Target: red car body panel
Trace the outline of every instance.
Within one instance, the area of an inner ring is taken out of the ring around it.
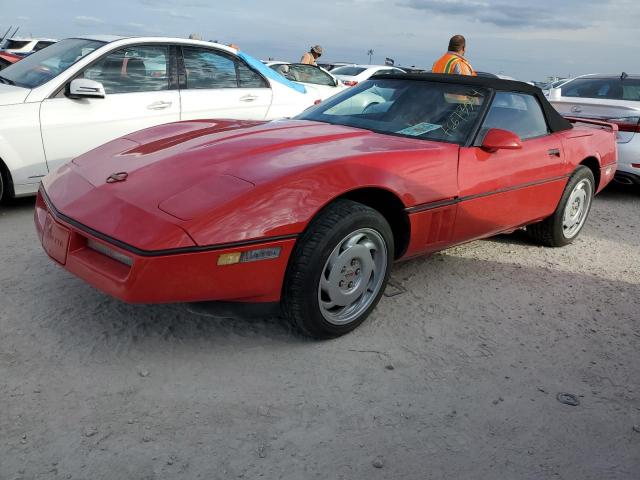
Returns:
[[[121,300],[133,303],[160,303],[197,301],[211,299],[222,299],[243,302],[275,302],[279,300],[288,259],[295,242],[293,238],[260,243],[261,248],[280,247],[283,251],[278,259],[272,260],[221,266],[217,265],[218,256],[232,252],[241,252],[257,248],[255,244],[204,251],[192,251],[184,253],[151,255],[134,253],[104,240],[80,227],[75,222],[69,223],[46,200],[40,192],[36,200],[35,221],[38,234],[47,253],[66,269],[95,287]],[[87,240],[97,241],[132,259],[131,267],[87,247]],[[62,255],[57,255],[55,243],[60,237],[61,230],[63,240],[68,239]],[[52,227],[60,231],[52,233]]]
[[[578,128],[524,141],[522,149],[488,153],[480,148],[381,134],[350,127],[305,121],[248,122],[219,120],[183,122],[143,130],[97,148],[44,179],[36,210],[36,225],[45,249],[56,262],[101,290],[129,302],[175,302],[205,300],[229,300],[251,302],[279,301],[287,264],[297,238],[322,207],[341,196],[362,189],[379,189],[395,196],[404,207],[410,230],[410,238],[402,256],[408,258],[518,227],[546,217],[555,210],[570,173],[585,159],[594,158],[601,170],[598,191],[611,180],[616,167],[615,133],[603,128]],[[222,255],[276,246],[281,248],[278,258],[232,265],[217,265]],[[97,241],[130,259],[130,266],[88,247],[88,240]],[[107,178],[126,171],[126,180],[107,184]]]
[[[355,188],[370,186],[387,189],[397,195],[407,207],[454,197],[457,193],[456,168],[458,145],[389,136],[348,127],[301,121],[259,122],[223,122],[199,121],[166,125],[137,133],[104,145],[74,160],[72,164],[44,180],[45,189],[57,207],[57,195],[65,197],[65,207],[60,207],[69,217],[86,219],[90,227],[143,249],[155,250],[162,247],[140,243],[146,238],[130,231],[130,225],[115,225],[113,219],[122,217],[120,210],[112,217],[105,205],[100,205],[101,214],[91,214],[85,210],[102,191],[117,198],[116,204],[126,204],[146,213],[154,224],[164,220],[180,226],[200,246],[300,233],[312,215],[332,199]],[[57,185],[60,181],[92,184],[93,189],[79,188],[72,203],[68,201],[69,192],[75,189]],[[127,182],[105,184],[108,175],[124,170],[128,172]],[[170,135],[171,127],[178,129],[176,135]],[[135,224],[143,220],[137,214]]]
[[[0,51],[0,58],[12,64],[15,63],[23,58],[23,57],[7,52],[3,51]]]

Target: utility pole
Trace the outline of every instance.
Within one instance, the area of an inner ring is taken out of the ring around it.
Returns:
[[[368,57],[369,55],[369,64],[371,64],[372,58],[373,53],[374,55],[374,50],[372,49],[369,49],[367,52]]]

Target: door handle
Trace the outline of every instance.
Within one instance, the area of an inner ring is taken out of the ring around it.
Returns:
[[[172,102],[161,101],[157,101],[149,105],[148,106],[147,108],[151,110],[160,110],[165,109],[171,106]]]
[[[558,149],[549,149],[548,151],[548,155],[551,156],[555,156],[559,158],[560,156],[560,150]]]
[[[249,94],[242,97],[240,97],[240,101],[246,102],[250,102],[255,101],[258,97],[259,96]]]

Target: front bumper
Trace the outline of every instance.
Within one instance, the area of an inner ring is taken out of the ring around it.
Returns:
[[[67,270],[96,288],[123,301],[131,303],[164,303],[210,301],[226,301],[255,303],[279,301],[288,260],[295,243],[295,237],[267,239],[220,246],[200,247],[168,252],[148,252],[128,248],[116,240],[112,241],[58,212],[41,189],[38,194],[34,216],[36,229],[44,249],[51,258]],[[275,247],[281,247],[280,254],[277,258],[227,265],[217,265],[220,255]],[[101,253],[100,249],[114,253],[110,255]],[[88,247],[93,241],[93,248]]]

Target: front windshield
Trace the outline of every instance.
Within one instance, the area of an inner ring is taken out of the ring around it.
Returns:
[[[80,39],[67,39],[56,43],[31,55],[3,70],[1,75],[5,82],[26,88],[36,88],[59,75],[80,59],[102,46],[104,42]]]
[[[364,82],[302,113],[297,118],[365,129],[388,134],[462,144],[466,141],[474,128],[490,92],[484,88],[446,83],[414,80],[394,80],[377,79]]]

